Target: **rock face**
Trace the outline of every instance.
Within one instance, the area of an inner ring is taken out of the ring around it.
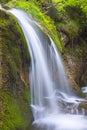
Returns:
[[[85,86],[87,86],[87,67],[86,69],[87,65],[87,45],[85,40],[81,41],[83,40],[81,38],[76,45],[76,43],[73,43],[73,47],[71,43],[70,43],[66,46],[65,44],[65,46],[63,50],[64,50],[63,52],[63,56],[66,69],[69,79],[71,83],[71,84],[76,91],[79,91],[80,87]]]
[[[76,6],[68,5],[67,2],[64,3],[60,1],[59,3],[55,3],[54,1],[54,5],[53,7],[53,2],[50,6],[46,4],[43,5],[45,6],[44,9],[45,9],[44,14],[46,11],[46,14],[50,16],[55,23],[56,29],[57,30],[60,37],[60,40],[62,44],[62,56],[64,60],[64,62],[66,69],[67,74],[71,85],[75,91],[81,95],[82,94],[81,89],[82,86],[87,86],[87,51],[87,16],[80,6],[77,4]],[[43,6],[42,9],[41,7],[42,11],[43,11]]]
[[[71,83],[71,84],[75,90],[75,91],[79,91],[81,95],[80,87],[81,88],[83,86],[87,86],[87,16],[85,12],[78,5],[74,6],[71,5],[67,6],[67,4],[64,4],[64,6],[62,10],[59,10],[60,5],[59,4],[57,8],[56,6],[57,12],[56,18],[57,16],[57,21],[55,21],[56,29],[57,29],[59,34],[60,34],[60,38],[62,42],[63,50],[63,52],[62,50],[65,65],[68,76]],[[63,4],[62,1],[61,4]]]
[[[0,118],[0,129],[3,130],[30,130],[32,129],[30,123],[31,125],[32,116],[29,104],[30,101],[29,86],[28,74],[30,61],[30,57],[27,48],[26,42],[23,35],[21,30],[14,17],[4,11],[0,11]],[[77,10],[75,13],[74,8],[69,7],[65,8],[62,8],[66,11],[62,12],[63,11],[57,12],[60,10],[52,6],[50,9],[45,5],[43,5],[43,9],[46,6],[46,14],[48,14],[54,21],[59,35],[60,33],[60,38],[63,44],[63,54],[64,62],[70,83],[74,90],[81,95],[81,91],[80,87],[85,86],[87,85],[87,29],[86,25],[87,26],[86,22],[86,18],[82,11],[77,8]],[[87,103],[84,108],[87,109]],[[85,102],[84,104],[80,105],[84,106]],[[83,16],[85,17],[80,17]]]
[[[30,58],[29,53],[27,47],[27,45],[22,32],[21,29],[16,21],[16,20],[12,15],[0,10],[0,118],[0,129],[5,130],[15,130],[19,129],[22,130],[26,130],[31,129],[30,123],[31,125],[32,116],[29,104],[30,100],[29,85],[29,79],[28,81],[29,76],[28,72],[29,70]]]

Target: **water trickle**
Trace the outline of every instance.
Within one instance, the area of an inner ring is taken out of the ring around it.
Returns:
[[[79,103],[85,100],[80,98],[75,97],[70,88],[64,69],[63,64],[60,57],[56,47],[53,41],[50,37],[45,36],[41,31],[39,31],[35,24],[35,23],[26,13],[21,10],[16,9],[12,9],[8,12],[12,13],[17,19],[23,31],[28,45],[29,51],[31,55],[31,67],[29,76],[30,78],[31,98],[31,107],[33,112],[34,120],[33,124],[37,126],[41,130],[45,129],[46,130],[87,130],[87,124],[86,126],[87,121],[86,117],[83,115],[79,114],[78,107]]]
[[[0,3],[0,10],[5,10],[1,5]]]

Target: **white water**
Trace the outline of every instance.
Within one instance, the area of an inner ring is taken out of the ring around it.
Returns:
[[[80,103],[84,101],[84,99],[78,98],[74,96],[67,80],[67,76],[66,76],[62,62],[59,55],[56,47],[53,41],[49,36],[49,38],[42,33],[35,25],[35,22],[31,19],[29,17],[26,13],[20,10],[16,9],[11,9],[13,10],[8,11],[13,14],[17,19],[24,33],[28,46],[31,56],[31,61],[30,76],[29,74],[30,79],[31,97],[31,105],[33,113],[34,119],[34,120],[33,124],[37,126],[39,130],[87,130],[87,120],[85,115],[84,117],[85,111],[83,108],[81,113],[80,111],[79,113],[78,107]]]
[[[82,88],[83,93],[86,93],[87,95],[87,86],[83,87]]]

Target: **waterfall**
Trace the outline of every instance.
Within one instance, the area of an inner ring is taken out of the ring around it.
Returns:
[[[83,101],[84,101],[84,99],[76,97],[70,88],[65,71],[63,65],[62,61],[59,54],[54,42],[50,36],[47,36],[41,32],[41,31],[35,24],[34,20],[29,17],[24,11],[17,9],[12,9],[8,11],[13,14],[17,19],[24,33],[28,46],[29,51],[31,56],[31,65],[29,75],[30,82],[31,98],[31,106],[34,118],[34,120],[33,124],[37,126],[40,130],[46,129],[47,130],[87,130],[87,124],[86,126],[87,121],[86,116],[82,114],[79,114],[78,107],[79,103]],[[85,111],[81,112],[84,113],[84,112]]]

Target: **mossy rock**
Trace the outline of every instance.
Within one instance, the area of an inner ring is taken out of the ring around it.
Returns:
[[[62,50],[62,46],[59,38],[58,35],[54,22],[50,17],[41,12],[41,10],[39,6],[38,8],[39,4],[40,1],[33,0],[31,1],[24,1],[26,0],[22,1],[18,0],[19,1],[12,1],[8,3],[9,8],[19,8],[27,12],[30,16],[31,17],[32,16],[34,20],[35,20],[37,24],[41,29],[41,30],[50,35],[53,39],[56,45],[61,52]]]
[[[20,27],[17,22],[15,18],[12,15],[0,10],[0,31],[1,29],[0,36],[0,78],[0,118],[1,116],[0,123],[0,129],[5,130],[23,130],[30,129],[31,125],[32,115],[30,107],[30,101],[29,82],[29,73],[28,75],[30,62],[30,57],[27,46],[26,41]]]

